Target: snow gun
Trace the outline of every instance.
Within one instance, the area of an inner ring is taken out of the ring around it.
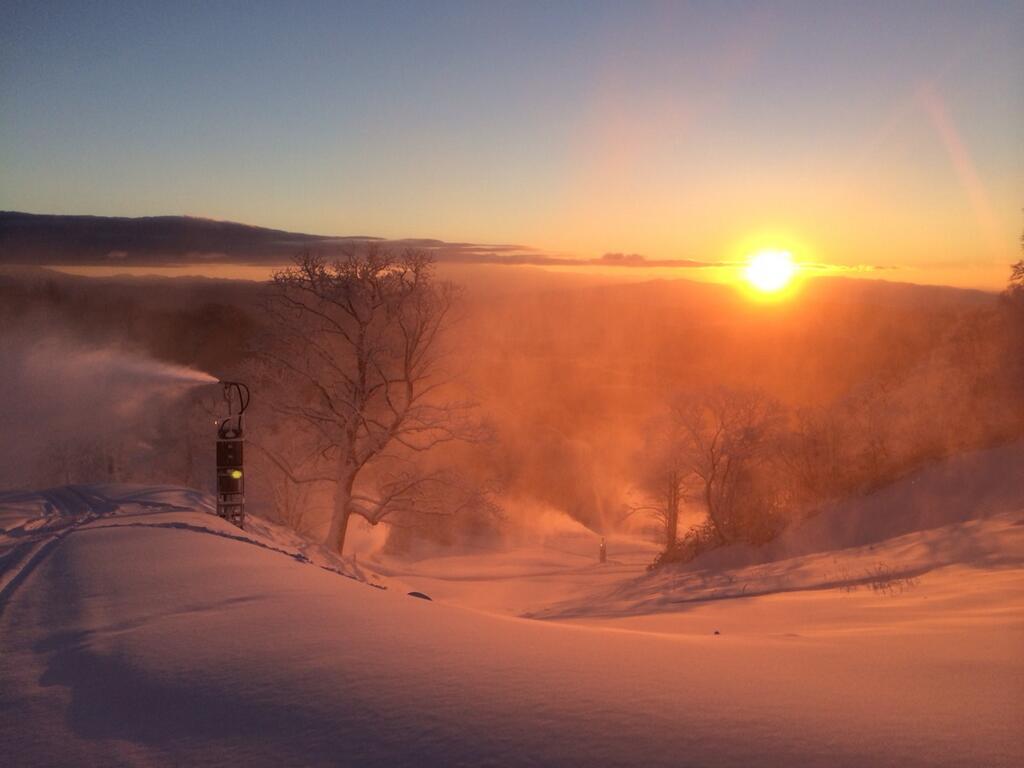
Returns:
[[[216,458],[217,515],[239,527],[244,528],[245,515],[244,498],[244,468],[243,463],[244,428],[243,415],[249,404],[250,394],[248,387],[241,382],[220,381],[228,415],[216,421],[217,427]]]

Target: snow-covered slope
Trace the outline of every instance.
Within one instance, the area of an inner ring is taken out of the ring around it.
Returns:
[[[802,555],[873,545],[896,537],[1024,509],[1024,441],[995,448],[967,453],[935,463],[867,496],[838,502],[763,547],[736,547],[710,552],[693,565],[699,568],[717,568],[775,561]]]
[[[667,567],[651,573],[637,569],[614,582],[598,583],[525,613],[536,618],[626,617],[661,612],[677,612],[696,602],[815,590],[838,590],[847,593],[862,589],[889,594],[913,588],[926,574],[954,567],[971,571],[1024,567],[1024,444],[1019,443],[958,456],[932,465],[870,495],[834,504],[764,546],[733,545],[709,552],[689,563]]]
[[[669,615],[567,622],[531,620],[406,596],[419,577],[412,567],[383,590],[340,574],[266,522],[243,533],[205,512],[206,500],[183,490],[82,486],[0,498],[0,567],[5,575],[0,600],[0,744],[6,765],[619,765],[726,766],[789,765],[1012,766],[1024,761],[1020,722],[1024,693],[1021,604],[1024,571],[1008,559],[956,564],[922,576],[920,585],[904,593],[813,591],[680,605]],[[1003,513],[981,523],[1002,539],[1024,527]]]

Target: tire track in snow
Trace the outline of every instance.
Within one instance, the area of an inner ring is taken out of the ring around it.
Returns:
[[[43,501],[44,508],[50,516],[41,518],[35,518],[7,532],[6,539],[26,537],[26,540],[12,545],[0,554],[0,617],[16,590],[65,537],[85,525],[105,516],[111,515],[120,509],[120,504],[86,487],[78,486],[65,486],[37,492]],[[163,509],[185,509],[169,504],[150,502],[139,502],[145,506],[154,506]]]
[[[19,587],[65,538],[75,531],[122,527],[145,527],[183,530],[217,536],[260,547],[290,557],[303,564],[312,565],[378,589],[386,588],[355,576],[337,567],[314,562],[305,552],[282,549],[247,536],[182,522],[155,523],[115,522],[99,525],[88,525],[101,518],[115,518],[124,505],[151,508],[149,514],[174,511],[212,513],[213,507],[202,493],[185,489],[172,489],[184,492],[192,507],[151,498],[167,489],[163,487],[113,495],[104,494],[101,486],[69,485],[36,492],[30,495],[41,501],[43,514],[26,520],[22,523],[0,534],[0,617]],[[26,501],[25,494],[14,494],[7,497],[22,503]],[[0,495],[0,505],[5,499]]]
[[[54,517],[46,517],[41,527],[28,527],[30,522],[9,533],[6,538],[28,537],[25,541],[15,544],[5,551],[0,559],[0,614],[1,616],[15,591],[66,536],[82,525],[118,509],[118,505],[95,493],[78,486],[65,486],[40,492],[45,508]],[[65,522],[55,529],[54,522]]]

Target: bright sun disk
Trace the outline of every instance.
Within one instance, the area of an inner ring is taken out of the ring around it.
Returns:
[[[788,251],[774,250],[763,250],[753,255],[744,271],[744,275],[747,281],[757,290],[766,293],[773,293],[781,290],[788,285],[799,268]]]

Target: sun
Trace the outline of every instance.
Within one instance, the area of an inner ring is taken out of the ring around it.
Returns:
[[[751,286],[762,293],[776,293],[787,287],[798,271],[798,266],[793,260],[791,253],[783,250],[763,250],[752,255],[744,272],[744,277]]]

